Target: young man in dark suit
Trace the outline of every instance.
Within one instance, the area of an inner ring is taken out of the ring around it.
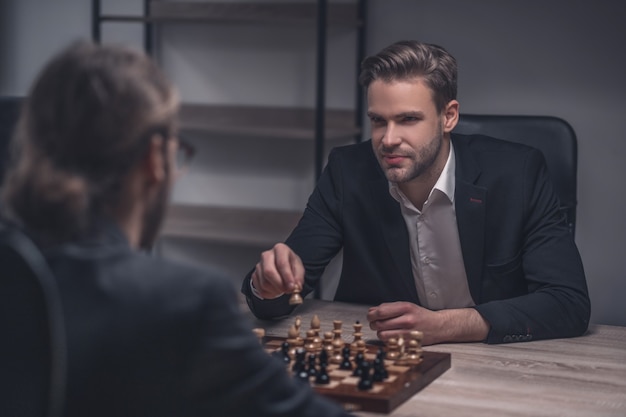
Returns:
[[[144,54],[123,48],[77,43],[55,57],[37,78],[23,108],[14,139],[15,157],[3,187],[3,208],[7,217],[34,240],[42,250],[58,284],[67,335],[68,362],[66,416],[250,416],[347,416],[339,406],[316,396],[306,384],[300,384],[287,374],[283,364],[267,355],[241,312],[233,284],[216,272],[197,269],[148,256],[139,250],[152,245],[164,216],[170,191],[181,169],[176,156],[186,148],[177,137],[178,98],[176,92],[154,63]]]
[[[441,47],[407,40],[394,44],[362,62],[361,84],[367,89],[368,113],[371,123],[371,141],[334,149],[297,227],[286,241],[263,253],[255,269],[245,278],[242,289],[254,314],[264,318],[287,314],[294,308],[288,304],[288,294],[300,287],[305,295],[315,287],[327,263],[343,248],[343,266],[335,300],[373,305],[366,318],[382,340],[416,329],[424,332],[424,344],[471,341],[496,343],[582,335],[587,328],[591,309],[581,259],[558,206],[541,153],[535,149],[478,135],[464,136],[450,133],[458,122],[457,67],[455,59]]]

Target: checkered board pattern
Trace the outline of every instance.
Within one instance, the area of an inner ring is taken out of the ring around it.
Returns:
[[[315,391],[342,404],[345,409],[352,411],[366,411],[384,413],[389,413],[394,409],[414,395],[450,368],[451,364],[451,357],[449,353],[423,351],[422,361],[418,365],[408,366],[402,366],[394,365],[392,360],[385,360],[389,378],[381,382],[375,382],[371,390],[363,391],[358,389],[359,377],[352,376],[352,371],[339,369],[339,365],[329,363],[327,369],[331,382],[325,385],[319,385],[314,382],[315,378],[311,378],[311,385]],[[285,338],[266,336],[264,340],[265,348],[268,352],[278,351]],[[366,347],[365,360],[373,361],[380,347],[369,343]]]

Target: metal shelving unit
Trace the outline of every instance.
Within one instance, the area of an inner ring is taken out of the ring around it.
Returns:
[[[151,55],[154,51],[154,26],[169,23],[209,24],[251,24],[296,25],[316,30],[316,106],[309,108],[251,106],[226,106],[183,103],[181,109],[181,129],[227,135],[266,137],[288,140],[310,140],[314,142],[314,164],[316,181],[323,169],[324,147],[327,141],[349,138],[360,141],[363,107],[361,93],[357,88],[354,110],[342,110],[328,109],[325,102],[327,30],[334,27],[348,27],[357,31],[357,59],[355,73],[364,55],[364,44],[366,0],[359,0],[349,3],[329,3],[325,0],[304,3],[250,2],[196,2],[144,0],[143,14],[138,16],[105,14],[101,12],[102,0],[92,0],[92,37],[96,42],[102,39],[102,25],[111,22],[124,22],[142,24],[144,28],[144,48]],[[228,241],[254,245],[267,245],[284,239],[297,222],[301,212],[277,210],[181,206],[176,204],[170,211],[162,235],[199,239]],[[263,227],[254,228],[261,219]],[[240,225],[246,225],[243,231]]]

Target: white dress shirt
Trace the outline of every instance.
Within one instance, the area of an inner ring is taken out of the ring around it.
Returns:
[[[419,299],[423,307],[434,310],[469,307],[475,305],[469,290],[461,249],[454,204],[455,180],[455,153],[451,144],[449,156],[443,171],[420,211],[408,200],[395,183],[389,182],[389,190],[393,198],[400,203],[402,214],[408,229],[412,269]]]

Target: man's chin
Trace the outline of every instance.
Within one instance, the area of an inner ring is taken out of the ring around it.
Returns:
[[[384,172],[386,177],[388,181],[396,183],[404,182],[405,180],[406,172],[404,169],[397,167],[389,167],[384,169]]]

